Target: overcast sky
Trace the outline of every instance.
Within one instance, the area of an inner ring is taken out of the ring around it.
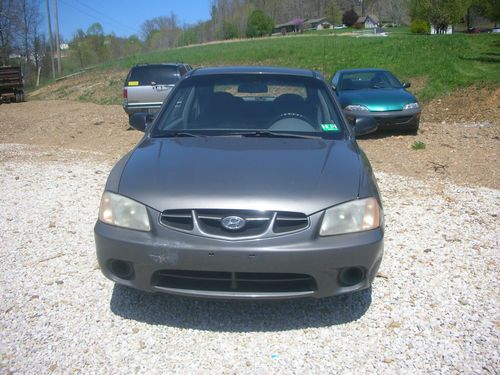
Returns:
[[[70,40],[76,30],[80,28],[85,31],[92,23],[99,22],[103,27],[106,34],[114,32],[117,36],[125,37],[135,34],[139,34],[140,25],[146,20],[158,16],[169,15],[173,11],[178,17],[180,24],[193,24],[200,20],[204,21],[210,19],[210,0],[57,0],[59,19],[59,28],[61,36],[66,40]],[[52,25],[54,31],[53,0],[49,0]],[[46,31],[48,26],[46,18],[41,26],[41,30]],[[46,16],[46,0],[42,0],[43,15]]]

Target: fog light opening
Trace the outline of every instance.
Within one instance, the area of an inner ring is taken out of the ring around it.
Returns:
[[[348,267],[350,268],[345,268],[340,271],[339,275],[339,279],[340,283],[344,286],[352,286],[357,284],[364,280],[364,272],[362,268],[358,267]]]
[[[134,274],[134,270],[132,264],[129,263],[124,261],[118,260],[111,260],[109,263],[109,268],[112,273],[119,278],[123,279],[128,280],[132,278]]]

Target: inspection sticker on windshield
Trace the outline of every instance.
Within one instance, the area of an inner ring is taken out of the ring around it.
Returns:
[[[321,124],[321,127],[323,131],[335,132],[339,132],[341,130],[336,126],[338,125],[331,123],[327,123],[329,124]]]

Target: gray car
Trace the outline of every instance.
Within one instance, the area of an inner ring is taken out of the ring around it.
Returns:
[[[125,80],[123,92],[123,107],[125,111],[129,116],[135,113],[144,112],[154,114],[158,112],[164,100],[177,82],[189,71],[192,70],[190,65],[181,63],[161,63],[157,64],[139,64],[131,68]]]
[[[146,291],[211,298],[269,299],[331,296],[369,288],[378,270],[383,254],[384,224],[381,197],[369,162],[355,141],[355,129],[348,125],[328,84],[319,73],[307,70],[255,67],[200,68],[189,72],[175,87],[152,122],[146,113],[132,115],[131,124],[146,133],[138,145],[115,165],[108,178],[95,227],[95,239],[99,264],[105,276],[117,283]],[[371,122],[356,125],[359,133],[371,132],[376,125]]]

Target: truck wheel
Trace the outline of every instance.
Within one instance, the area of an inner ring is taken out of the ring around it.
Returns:
[[[23,94],[21,92],[17,92],[15,95],[15,102],[18,103],[22,102],[23,100],[22,101],[23,97],[22,99]]]

